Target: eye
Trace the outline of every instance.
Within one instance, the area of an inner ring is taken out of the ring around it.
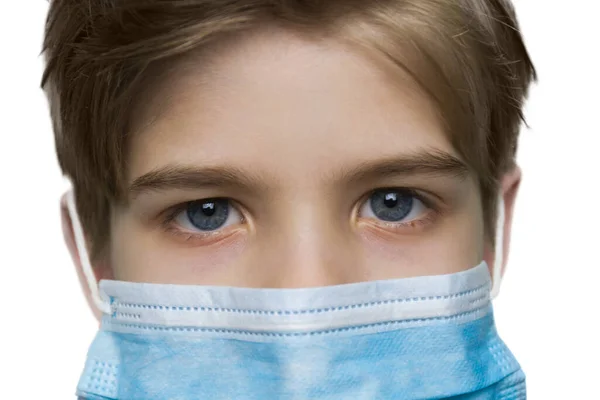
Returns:
[[[368,199],[361,208],[359,216],[381,220],[386,222],[403,223],[408,223],[420,219],[427,213],[429,209],[418,197],[413,191],[406,189],[381,189],[372,193]]]
[[[214,231],[224,227],[242,222],[243,219],[240,213],[231,203],[228,199],[220,198],[213,199],[205,199],[193,201],[186,204],[172,220],[183,229],[194,232],[198,231],[207,232]]]

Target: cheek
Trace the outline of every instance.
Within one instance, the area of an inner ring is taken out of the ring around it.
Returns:
[[[446,217],[445,221],[434,228],[417,234],[407,235],[400,235],[375,228],[366,228],[361,233],[364,263],[369,267],[369,279],[374,280],[455,273],[469,269],[480,263],[483,258],[483,232],[478,214],[468,214],[451,217]]]
[[[177,284],[207,284],[218,285],[230,282],[233,275],[232,266],[242,253],[246,244],[246,238],[244,234],[233,235],[228,239],[210,246],[199,247],[186,245],[179,240],[170,239],[166,237],[170,234],[159,229],[149,231],[137,226],[132,221],[122,221],[113,227],[111,253],[111,260],[116,280],[137,282]]]

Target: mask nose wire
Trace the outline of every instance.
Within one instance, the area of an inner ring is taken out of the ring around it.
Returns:
[[[97,283],[88,252],[83,231],[76,208],[75,198],[73,189],[68,192],[66,197],[68,210],[70,215],[74,236],[75,243],[84,275],[86,279],[94,305],[105,314],[110,314],[111,311],[110,304],[102,300],[99,294],[98,281]]]
[[[502,276],[504,237],[505,211],[504,200],[501,194],[498,201],[497,219],[496,226],[494,259],[492,288],[490,294],[490,298],[493,300],[498,296],[501,284]]]

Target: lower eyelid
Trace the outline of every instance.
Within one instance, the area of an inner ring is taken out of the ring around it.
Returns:
[[[404,234],[402,233],[410,234],[420,230],[425,229],[432,225],[439,216],[437,212],[430,209],[424,217],[407,222],[398,222],[398,223],[376,220],[372,218],[366,218],[359,221],[360,225],[376,232],[391,234]]]
[[[186,231],[176,227],[171,226],[166,229],[166,232],[178,239],[178,240],[191,246],[195,246],[199,245],[206,246],[214,245],[228,240],[244,231],[238,226],[231,226],[231,229],[225,228],[220,230],[203,233]]]
[[[415,225],[422,226],[420,225],[425,225],[431,222],[431,211],[428,211],[425,215],[425,216],[419,218],[404,222],[396,222],[398,223],[388,222],[386,225],[392,228],[397,227],[401,229],[403,228],[414,227]]]

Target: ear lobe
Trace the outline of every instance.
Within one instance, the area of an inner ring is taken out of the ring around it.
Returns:
[[[63,236],[68,249],[71,255],[72,260],[75,266],[80,285],[84,293],[87,303],[97,320],[100,321],[102,314],[101,310],[96,306],[92,298],[91,291],[87,280],[84,274],[79,252],[76,245],[72,220],[68,210],[67,199],[67,194],[64,194],[61,198],[60,203],[61,217]],[[111,268],[107,265],[102,265],[97,267],[94,264],[94,274],[98,283],[102,279],[111,279]]]

